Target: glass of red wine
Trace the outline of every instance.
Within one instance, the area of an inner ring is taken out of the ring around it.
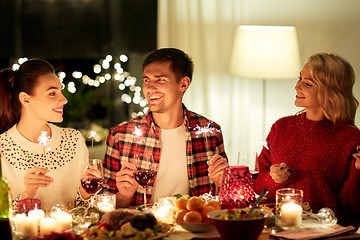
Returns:
[[[90,221],[97,221],[100,216],[100,212],[97,208],[94,203],[95,195],[102,189],[103,183],[103,167],[102,160],[100,159],[89,159],[88,165],[86,166],[87,172],[81,180],[81,184],[85,191],[91,196],[90,203],[89,207],[86,210],[85,217],[90,219]]]
[[[134,157],[134,162],[136,169],[133,174],[135,179],[144,189],[144,210],[147,210],[147,200],[146,196],[147,190],[147,186],[153,183],[155,175],[154,166],[154,162],[152,154],[145,153],[143,154],[135,154]]]

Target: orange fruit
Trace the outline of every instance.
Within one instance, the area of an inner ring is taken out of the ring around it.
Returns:
[[[174,220],[183,222],[184,220],[184,215],[189,211],[185,210],[182,209],[182,210],[177,211],[174,217]]]
[[[214,208],[216,207],[210,206],[204,206],[202,212],[201,211],[202,218],[202,222],[210,222],[211,220],[211,219],[207,217],[207,213],[218,210]]]
[[[200,213],[196,211],[190,211],[185,214],[183,220],[184,218],[184,222],[191,223],[201,223],[202,221],[202,217]]]
[[[187,209],[186,206],[189,199],[183,196],[181,197],[180,198],[176,200],[175,205],[177,209],[181,209],[185,210]]]
[[[210,200],[204,204],[204,208],[206,206],[212,206],[217,210],[221,210],[221,206],[220,203],[214,200]]]
[[[204,203],[203,198],[194,196],[192,197],[188,200],[188,201],[186,206],[187,210],[192,211],[196,211],[201,212],[204,205]]]

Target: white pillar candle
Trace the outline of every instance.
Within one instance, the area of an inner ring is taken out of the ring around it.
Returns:
[[[45,237],[43,236],[51,234],[51,232],[55,232],[56,226],[56,220],[48,217],[47,217],[40,220],[40,237]]]
[[[23,223],[23,229],[22,227],[23,232],[22,232],[24,237],[29,237],[30,239],[37,236],[38,234],[38,219],[36,218],[30,217],[26,217]]]
[[[37,224],[39,225],[41,219],[45,217],[45,214],[43,210],[39,209],[33,209],[35,210],[30,210],[28,214],[28,217],[32,218],[37,220]]]
[[[286,203],[281,206],[280,211],[280,215],[281,221],[280,219],[279,225],[283,227],[300,227],[302,223],[302,210],[303,210],[301,206],[292,202],[288,203]]]
[[[56,232],[58,232],[60,233],[64,231],[71,230],[72,224],[72,216],[69,214],[65,212],[59,212],[56,217]]]
[[[14,219],[15,221],[15,226],[16,232],[21,233],[19,234],[23,234],[24,222],[26,219],[27,218],[25,213],[21,213],[23,214],[16,214]]]

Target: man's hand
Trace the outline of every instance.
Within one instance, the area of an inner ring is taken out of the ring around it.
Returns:
[[[116,173],[116,185],[118,189],[117,198],[117,207],[127,207],[129,204],[130,200],[134,194],[139,185],[136,181],[133,175],[133,173],[136,169],[134,165],[133,164],[126,161],[122,161],[122,167],[119,172]]]
[[[22,199],[29,198],[33,198],[35,195],[39,187],[47,187],[55,180],[51,177],[45,175],[49,172],[49,170],[45,168],[35,167],[36,168],[27,169],[25,174],[24,177],[24,183],[25,189],[21,196]]]
[[[287,167],[286,163],[282,162],[284,163],[279,164],[275,164],[270,167],[270,175],[272,178],[276,183],[281,183],[286,182],[291,174],[291,172],[289,168]]]
[[[227,159],[224,158],[217,154],[215,154],[211,159],[211,160],[207,162],[208,166],[208,175],[211,180],[215,183],[216,189],[221,186],[222,182],[223,174],[224,169],[229,166]]]

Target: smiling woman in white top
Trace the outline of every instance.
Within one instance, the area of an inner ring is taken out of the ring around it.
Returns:
[[[55,203],[75,205],[76,197],[86,199],[90,197],[80,185],[80,180],[85,173],[84,164],[88,158],[88,152],[84,140],[79,131],[67,128],[60,128],[47,122],[63,122],[63,106],[68,102],[62,93],[62,85],[51,64],[41,59],[31,59],[22,64],[17,71],[10,68],[3,69],[0,74],[0,153],[2,168],[2,176],[6,178],[10,186],[14,208],[19,199],[32,198],[37,198],[41,200],[41,207],[49,210]],[[39,138],[45,131],[49,141],[46,147],[39,145]],[[87,170],[85,174],[91,174]]]

